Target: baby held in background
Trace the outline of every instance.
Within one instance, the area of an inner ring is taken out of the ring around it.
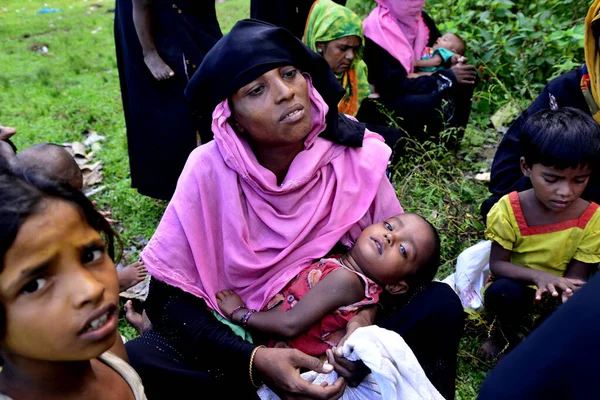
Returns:
[[[384,291],[391,295],[402,295],[413,289],[432,281],[439,267],[440,251],[440,239],[435,227],[417,214],[403,213],[368,227],[363,231],[350,251],[345,254],[319,260],[310,265],[290,282],[259,312],[247,308],[241,298],[232,290],[223,290],[216,295],[220,311],[233,322],[251,330],[265,334],[269,338],[268,347],[290,347],[298,349],[310,355],[321,356],[328,350],[342,345],[351,330],[347,325],[350,320],[361,308],[372,306],[378,302],[380,294]]]
[[[466,45],[463,39],[455,33],[447,33],[437,39],[433,47],[425,47],[420,60],[415,60],[415,68],[422,72],[415,72],[416,76],[425,75],[422,73],[432,73],[445,67],[449,63],[453,65],[459,63],[464,63],[468,60],[464,56],[466,49]]]

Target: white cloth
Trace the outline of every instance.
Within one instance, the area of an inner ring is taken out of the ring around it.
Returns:
[[[401,336],[394,332],[375,326],[368,326],[356,330],[347,340],[343,346],[344,357],[351,361],[362,360],[365,365],[370,368],[371,372],[357,388],[347,387],[341,399],[346,400],[372,399],[435,400],[443,400],[443,398],[428,379],[413,353]],[[333,384],[337,378],[337,374],[333,372],[329,374],[318,374],[311,371],[300,375],[305,379],[315,384],[319,384],[324,381]],[[264,385],[258,391],[259,397],[263,400],[279,400],[278,396]]]
[[[482,290],[484,287],[489,276],[489,260],[491,249],[491,241],[485,240],[478,243],[466,249],[458,256],[456,264],[456,272],[445,278],[442,282],[447,283],[456,292],[460,299],[463,307],[475,310],[482,308],[483,304]]]

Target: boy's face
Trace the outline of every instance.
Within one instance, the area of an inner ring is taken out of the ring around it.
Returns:
[[[104,242],[98,233],[88,225],[84,218],[72,204],[62,200],[45,200],[40,211],[27,218],[22,225],[13,244],[4,256],[4,267],[0,274],[0,300],[5,310],[5,334],[0,343],[2,354],[11,362],[68,361],[81,361],[95,358],[112,346],[116,338],[118,318],[118,281],[114,264],[104,249]]]
[[[362,232],[350,253],[364,274],[382,286],[393,285],[405,280],[408,276],[414,274],[417,270],[428,258],[434,247],[434,239],[432,229],[425,220],[414,214],[400,214],[385,221],[369,226]]]
[[[438,38],[433,47],[435,49],[440,48],[444,48],[452,51],[458,54],[463,55],[464,51],[464,46],[462,40],[458,38],[455,34],[447,33],[442,36]]]
[[[523,157],[521,159],[521,168],[524,175],[529,176],[537,199],[548,209],[557,212],[561,212],[569,208],[580,197],[587,185],[591,174],[591,169],[589,166],[560,170],[553,167],[548,167],[541,164],[534,164],[530,168],[526,163]]]

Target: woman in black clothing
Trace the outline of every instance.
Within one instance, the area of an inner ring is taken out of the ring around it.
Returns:
[[[251,0],[250,14],[251,18],[262,20],[287,29],[294,34],[297,38],[301,39],[304,33],[305,25],[311,8],[315,0]],[[333,0],[341,5],[346,5],[346,0]]]
[[[174,398],[177,394],[209,392],[249,399],[255,392],[252,383],[266,382],[284,398],[334,399],[342,393],[345,383],[358,384],[365,375],[365,368],[340,358],[332,364],[344,379],[329,388],[309,384],[299,379],[300,367],[325,372],[322,362],[293,349],[262,348],[239,337],[214,313],[216,292],[227,287],[236,290],[250,307],[257,308],[306,263],[330,253],[339,241],[348,246],[364,224],[401,211],[398,200],[385,174],[390,149],[361,124],[338,113],[337,105],[344,93],[326,61],[285,30],[254,20],[242,20],[209,52],[185,93],[201,115],[212,114],[215,140],[195,150],[189,158],[174,195],[157,231],[141,256],[153,277],[145,307],[153,326],[151,331],[126,344],[130,361],[143,380],[149,398]],[[402,334],[435,386],[447,398],[453,398],[457,350],[464,318],[461,303],[449,286],[436,281],[414,292],[402,301],[383,301],[383,310],[366,309],[351,322],[353,328],[374,323]],[[311,106],[304,101],[308,92]]]
[[[412,78],[407,77],[414,69],[414,60],[420,58],[422,52],[426,46],[431,46],[440,35],[432,20],[422,11],[425,0],[377,0],[378,5],[364,21],[365,45],[364,58],[369,70],[369,80],[380,97],[379,101],[397,117],[400,117],[400,125],[412,136],[420,140],[436,138],[445,127],[464,128],[468,121],[471,105],[471,98],[476,77],[475,68],[470,65],[459,63],[431,75]],[[357,118],[366,122],[381,124],[382,120],[371,120],[379,114],[363,105]]]
[[[600,98],[600,89],[597,83],[598,78],[594,72],[600,63],[600,54],[597,47],[598,39],[600,35],[600,6],[597,0],[589,10],[585,25],[585,64],[580,68],[568,72],[554,79],[546,85],[534,102],[516,119],[504,136],[495,154],[492,166],[489,189],[492,195],[482,203],[480,211],[484,219],[493,205],[503,196],[514,191],[524,191],[532,187],[529,177],[523,175],[520,166],[521,151],[520,146],[520,138],[522,127],[528,116],[534,114],[543,109],[563,107],[572,107],[583,111],[593,116],[596,122],[600,123],[597,103]],[[600,202],[600,178],[597,174],[593,174],[589,183],[581,197],[589,201]]]
[[[222,35],[217,20],[214,2],[189,0],[116,0],[115,37],[117,60],[127,134],[132,186],[144,195],[159,199],[168,200],[173,194],[177,181],[189,154],[197,145],[197,131],[202,128],[193,116],[184,95],[184,90],[190,78],[201,63],[204,56]],[[147,21],[138,19],[134,25],[133,2],[150,15]],[[141,48],[148,37],[152,43],[154,52]],[[206,140],[200,131],[202,141]]]

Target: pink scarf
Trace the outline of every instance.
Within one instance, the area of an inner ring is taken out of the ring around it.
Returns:
[[[296,275],[315,259],[325,256],[339,240],[350,246],[366,226],[402,212],[394,190],[385,176],[385,171],[391,151],[377,134],[366,130],[362,148],[348,148],[318,137],[325,127],[325,116],[329,107],[307,78],[311,103],[311,128],[304,142],[304,150],[295,157],[282,184],[277,186],[275,175],[258,163],[248,143],[236,134],[227,122],[231,113],[227,101],[220,102],[213,114],[214,141],[198,148],[192,152],[179,179],[176,191],[155,233],[141,256],[153,277],[204,299],[211,308],[218,310],[215,294],[222,289],[231,289],[237,292],[251,308],[260,309]]]
[[[364,35],[380,46],[400,62],[408,74],[414,72],[414,60],[421,57],[421,54],[425,48],[429,39],[429,31],[422,18],[422,10],[426,0],[376,0],[378,5],[363,22]]]

